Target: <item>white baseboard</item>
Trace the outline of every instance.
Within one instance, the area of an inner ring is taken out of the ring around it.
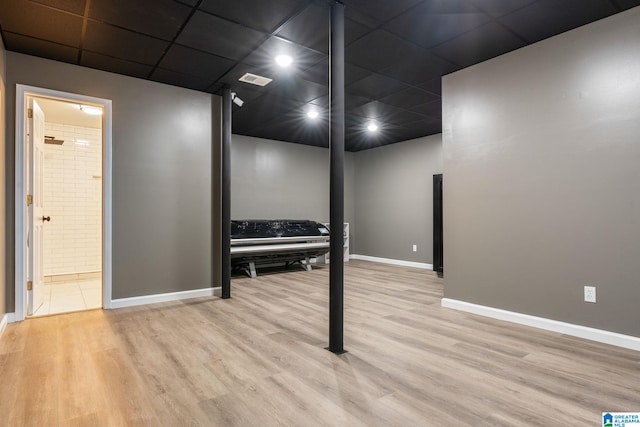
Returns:
[[[15,313],[7,313],[1,318],[0,319],[0,338],[1,338],[6,328],[8,323],[13,323],[13,314]]]
[[[362,255],[352,254],[349,259],[361,260],[389,264],[415,268],[433,270],[433,265],[425,263],[415,262],[400,260],[384,258]]]
[[[533,327],[603,343],[634,350],[640,351],[640,337],[636,337],[598,329],[553,320],[495,308],[451,299],[444,298],[440,301],[442,307],[463,311],[487,317]]]
[[[116,299],[112,300],[109,308],[113,309],[129,307],[165,302],[175,301],[185,299],[210,296],[218,296],[221,294],[221,290],[220,286],[215,288],[208,288],[170,293],[149,295],[135,297]]]

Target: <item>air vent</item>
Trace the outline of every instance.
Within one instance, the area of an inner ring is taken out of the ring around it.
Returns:
[[[239,78],[239,81],[263,87],[270,83],[273,80],[268,78],[261,76],[249,73],[245,73],[242,77]]]

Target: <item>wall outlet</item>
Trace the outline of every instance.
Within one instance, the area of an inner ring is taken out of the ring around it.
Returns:
[[[413,252],[417,252],[417,246],[415,243],[412,248],[413,250]]]
[[[596,303],[596,287],[594,286],[584,286],[584,300],[585,302]]]

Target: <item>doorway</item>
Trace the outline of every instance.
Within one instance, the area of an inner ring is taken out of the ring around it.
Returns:
[[[19,85],[17,89],[16,130],[16,320],[22,320],[27,316],[49,315],[111,306],[111,101],[107,100]]]
[[[64,100],[28,96],[29,113],[28,139],[36,135],[44,141],[32,139],[28,144],[28,150],[34,147],[34,156],[28,156],[27,170],[33,166],[33,186],[28,185],[33,196],[33,208],[34,221],[29,220],[30,210],[27,211],[29,234],[33,236],[34,255],[33,262],[40,263],[34,269],[31,298],[27,301],[27,316],[38,316],[98,308],[102,307],[102,264],[101,241],[102,217],[102,107],[82,105]],[[43,280],[38,286],[33,286],[38,279]],[[43,158],[36,158],[41,150]],[[38,270],[42,271],[40,279]]]

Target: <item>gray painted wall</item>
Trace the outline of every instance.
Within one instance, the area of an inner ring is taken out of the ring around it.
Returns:
[[[237,135],[233,135],[231,159],[232,163],[231,178],[231,219],[310,219],[322,222],[329,222],[329,149]],[[354,219],[354,170],[353,153],[345,153],[345,221],[351,223]]]
[[[640,337],[640,143],[640,8],[636,8],[447,76],[443,80],[443,113],[445,248],[445,297]],[[597,285],[597,304],[583,303],[583,285]]]
[[[0,38],[0,321],[7,311],[6,306],[7,281],[6,272],[6,236],[5,227],[6,223],[5,210],[6,199],[5,184],[5,110],[6,106],[5,95],[5,78],[6,74],[5,59],[6,54],[2,40]]]
[[[7,71],[8,105],[15,105],[15,84],[20,83],[34,86],[111,99],[113,103],[113,299],[211,287],[212,229],[211,225],[212,211],[211,185],[212,179],[212,95],[39,58],[7,52]],[[7,222],[7,240],[9,247],[13,247],[14,144],[7,144],[7,211],[11,214]],[[14,108],[9,108],[7,116],[7,141],[14,141]],[[13,250],[7,256],[9,278],[13,280]],[[14,298],[12,285],[8,297],[8,310],[13,310]]]
[[[433,264],[433,198],[432,183],[434,174],[442,173],[442,146],[441,135],[426,137],[355,153],[356,172],[355,213],[357,231],[353,253],[378,257]],[[417,244],[417,252],[412,251],[412,244]]]

